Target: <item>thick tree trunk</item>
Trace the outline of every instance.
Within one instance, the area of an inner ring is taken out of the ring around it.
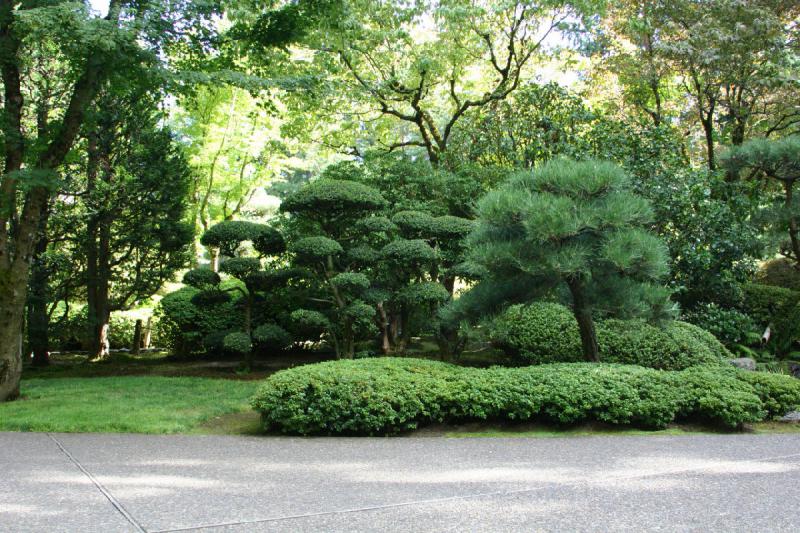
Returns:
[[[22,360],[19,348],[19,340],[22,323],[22,310],[25,300],[24,284],[10,283],[6,286],[0,285],[0,401],[15,399],[19,394],[19,385],[22,372]]]
[[[573,312],[578,324],[582,345],[583,355],[586,360],[592,362],[599,362],[599,349],[593,319],[591,313],[591,309],[585,300],[583,287],[579,280],[569,280],[568,285],[572,296],[573,304]]]

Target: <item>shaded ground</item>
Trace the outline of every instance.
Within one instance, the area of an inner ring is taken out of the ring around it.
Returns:
[[[190,436],[95,435],[0,433],[0,500],[0,531],[170,532],[175,531],[241,532],[278,531],[695,531],[799,531],[800,518],[793,505],[800,497],[800,435],[726,435],[536,439],[359,438],[320,439]]]

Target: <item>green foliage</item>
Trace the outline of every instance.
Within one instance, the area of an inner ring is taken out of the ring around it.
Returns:
[[[439,283],[433,282],[422,282],[420,283],[413,283],[400,290],[397,298],[402,302],[410,306],[421,305],[432,305],[441,304],[445,302],[450,298],[450,294],[444,286]]]
[[[669,322],[663,327],[658,327],[639,320],[626,320],[609,319],[598,321],[596,325],[600,359],[605,362],[631,364],[660,369],[679,370],[698,365],[718,365],[732,356],[714,337],[690,324],[679,322]],[[516,305],[509,308],[492,322],[489,335],[492,342],[522,364],[537,364],[559,362],[574,362],[582,360],[581,343],[577,325],[571,311],[565,307],[555,303],[538,302],[528,305]]]
[[[305,263],[311,263],[326,259],[328,256],[332,256],[340,254],[344,252],[342,246],[336,241],[330,238],[323,236],[313,236],[302,238],[290,244],[289,251],[295,254],[298,262]]]
[[[200,242],[205,246],[219,248],[221,253],[226,256],[233,257],[242,243],[247,242],[252,242],[255,249],[263,255],[272,255],[282,252],[284,248],[284,243],[281,235],[276,229],[264,224],[238,220],[226,220],[218,223],[208,229],[201,237]]]
[[[800,293],[780,287],[756,284],[748,284],[743,287],[744,295],[742,306],[742,310],[756,321],[760,328],[772,327],[772,338],[771,343],[779,354],[784,354],[790,351],[794,342],[800,339]]]
[[[518,301],[531,300],[548,293],[562,298],[568,288],[575,315],[582,328],[583,356],[589,360],[597,357],[593,337],[592,312],[603,312],[618,316],[635,316],[661,318],[672,313],[668,291],[657,283],[667,274],[667,250],[663,243],[643,228],[652,221],[653,213],[648,201],[630,192],[629,178],[619,167],[609,162],[556,160],[534,170],[515,175],[502,187],[488,194],[478,202],[478,224],[469,239],[469,260],[486,270],[487,274],[480,284],[487,286],[456,306],[461,309],[451,317],[490,314],[498,307]],[[507,294],[492,288],[500,286],[515,288]]]
[[[322,313],[318,311],[303,309],[297,309],[292,311],[290,316],[292,327],[295,333],[309,335],[316,335],[317,337],[330,328],[331,324],[327,317]]]
[[[220,271],[240,280],[244,280],[256,273],[261,269],[261,262],[258,258],[252,257],[226,257],[220,261]]]
[[[214,305],[198,306],[193,303],[200,292],[198,289],[186,286],[163,297],[154,311],[156,334],[165,348],[175,355],[185,357],[205,350],[204,341],[210,333],[227,332],[240,329],[242,325],[241,313],[236,310],[234,303],[228,298],[226,302],[216,301]]]
[[[761,284],[786,288],[796,291],[800,291],[800,271],[791,260],[784,258],[779,258],[767,261],[760,266],[756,276],[756,281]]]
[[[226,351],[238,354],[249,354],[252,350],[252,341],[249,334],[243,332],[232,332],[224,336],[223,343],[223,347]]]
[[[335,275],[330,280],[331,285],[335,287],[340,291],[350,294],[360,294],[370,287],[370,280],[365,274],[354,272],[344,272]]]
[[[260,346],[275,349],[284,349],[291,345],[293,340],[290,334],[283,328],[275,324],[263,324],[256,327],[252,333],[253,341]]]
[[[519,368],[475,369],[416,359],[370,358],[356,361],[339,361],[305,366],[279,372],[267,379],[252,400],[253,407],[261,412],[265,428],[296,434],[355,434],[378,435],[413,429],[432,422],[463,422],[479,420],[542,420],[565,424],[593,421],[658,428],[677,420],[700,419],[731,427],[781,414],[796,407],[800,401],[800,382],[787,376],[740,372],[732,368],[694,368],[682,371],[661,371],[634,366],[607,364],[556,364]]]
[[[394,265],[394,268],[405,270],[414,270],[418,269],[422,266],[429,265],[435,261],[436,257],[436,252],[425,240],[419,239],[397,239],[390,242],[383,247],[382,252],[383,257]]]
[[[385,206],[386,202],[378,191],[366,185],[347,180],[320,179],[310,183],[295,193],[287,197],[281,204],[281,212],[297,214],[301,213],[310,218],[317,218],[336,217],[344,213],[350,214],[374,211]]]
[[[695,325],[709,332],[729,347],[738,344],[749,344],[757,328],[752,318],[739,310],[725,308],[713,303],[699,305],[689,312],[685,313],[683,317],[685,321]]]
[[[201,289],[217,286],[221,281],[219,274],[208,268],[199,268],[197,269],[189,270],[184,274],[183,283]]]

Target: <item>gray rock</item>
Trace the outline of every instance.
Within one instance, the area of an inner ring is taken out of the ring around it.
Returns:
[[[800,363],[798,363],[790,362],[788,366],[790,372],[792,376],[796,378],[800,378]]]
[[[800,411],[793,411],[780,418],[780,421],[785,422],[800,422]]]
[[[752,371],[756,371],[756,360],[749,358],[743,357],[741,358],[730,359],[729,362],[736,367],[740,369]]]

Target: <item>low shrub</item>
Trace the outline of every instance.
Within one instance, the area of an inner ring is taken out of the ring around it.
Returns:
[[[723,359],[733,357],[727,349],[711,334],[691,324],[677,321],[671,322],[661,328],[641,320],[626,320],[608,319],[596,321],[596,328],[601,360],[605,362],[632,364],[660,369],[677,370],[699,365],[719,364]],[[543,302],[512,306],[494,321],[489,333],[492,343],[522,364],[539,364],[557,362],[577,362],[582,360],[581,342],[576,321],[570,310],[559,304]]]
[[[780,287],[760,284],[748,284],[743,287],[744,297],[742,305],[742,310],[754,319],[760,328],[771,327],[772,333],[771,343],[775,351],[780,354],[788,353],[796,341],[800,339],[800,292]]]
[[[707,303],[698,306],[690,312],[685,313],[683,317],[686,322],[693,324],[707,331],[728,347],[740,344],[749,344],[754,336],[759,336],[756,324],[750,316],[736,309],[724,308],[714,303]]]
[[[494,367],[487,369],[467,368],[434,361],[405,358],[369,358],[321,363],[281,371],[268,378],[251,401],[252,406],[261,413],[265,428],[293,434],[387,434],[413,429],[431,422],[460,422],[480,420],[545,421],[567,424],[589,421],[654,428],[661,428],[676,420],[699,419],[731,427],[784,414],[800,405],[800,381],[788,376],[739,371],[731,367],[697,367],[681,371],[662,371],[630,365],[596,363],[552,364],[515,368]]]

